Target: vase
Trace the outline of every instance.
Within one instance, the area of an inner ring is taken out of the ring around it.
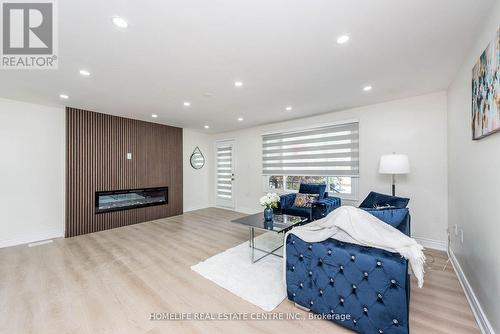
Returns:
[[[273,209],[271,208],[265,208],[264,211],[264,217],[265,221],[269,221],[268,222],[273,220]]]

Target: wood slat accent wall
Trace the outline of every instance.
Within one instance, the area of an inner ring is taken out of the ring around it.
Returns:
[[[69,237],[157,219],[182,214],[183,210],[183,164],[182,129],[174,127],[66,107],[67,158],[66,169],[66,223],[65,236]],[[163,186],[168,186],[168,205],[132,209],[123,211],[95,214],[95,192]],[[132,160],[127,160],[127,153],[132,153]]]

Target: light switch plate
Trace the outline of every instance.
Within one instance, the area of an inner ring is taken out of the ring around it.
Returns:
[[[127,153],[127,158],[128,160],[132,160],[132,153]]]

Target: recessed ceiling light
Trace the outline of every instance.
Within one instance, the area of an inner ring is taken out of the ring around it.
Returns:
[[[61,94],[58,96],[62,99],[66,99],[65,100],[69,99],[69,96],[65,94]]]
[[[152,114],[151,116],[152,118],[156,118],[159,116],[156,114]]]
[[[236,87],[240,87],[244,84],[240,81],[235,81],[234,84]]]
[[[209,129],[211,127],[208,125],[204,125],[205,130],[206,129]]]
[[[365,86],[363,89],[363,91],[367,92],[372,90],[372,86],[368,85],[369,86]]]
[[[241,122],[241,121],[245,120],[241,117],[240,116],[237,120]]]
[[[90,72],[86,70],[80,70],[79,72],[82,76],[86,76],[86,77],[90,76]]]
[[[287,110],[285,111],[291,111],[292,109],[292,107],[291,106],[287,106],[285,109]]]
[[[189,102],[185,102],[182,104],[186,107],[192,106],[191,105],[191,103]]]
[[[121,28],[127,28],[128,26],[128,24],[126,20],[120,17],[113,17],[112,20],[113,24],[118,27]]]
[[[344,44],[349,41],[350,38],[349,35],[345,34],[340,36],[337,39],[337,44]]]

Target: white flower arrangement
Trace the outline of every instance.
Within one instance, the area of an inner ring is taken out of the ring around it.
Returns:
[[[278,204],[277,204],[280,200],[280,198],[278,194],[274,193],[267,193],[267,194],[261,197],[259,201],[261,206],[268,208],[277,208],[278,206]]]

